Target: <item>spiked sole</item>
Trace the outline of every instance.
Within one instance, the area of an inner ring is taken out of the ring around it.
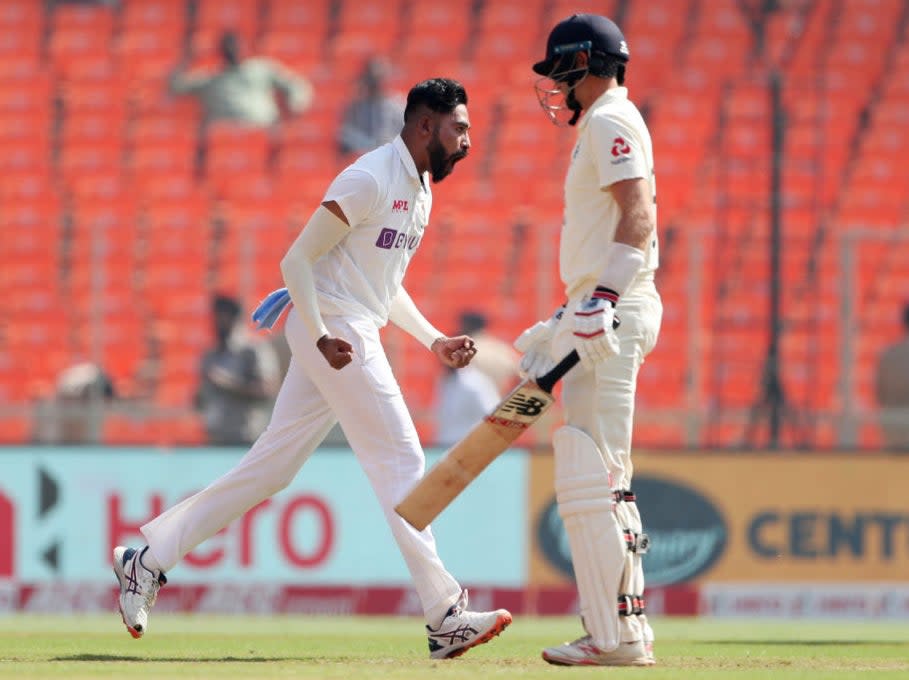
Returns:
[[[458,657],[462,655],[472,648],[485,643],[491,640],[500,634],[506,627],[512,623],[512,617],[510,613],[506,613],[498,616],[494,625],[483,635],[475,639],[466,645],[449,653],[444,659],[450,659]]]

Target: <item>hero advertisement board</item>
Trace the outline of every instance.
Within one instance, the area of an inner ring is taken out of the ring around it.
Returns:
[[[234,465],[246,451],[228,448],[162,451],[149,448],[109,449],[90,447],[15,447],[0,451],[0,581],[47,584],[64,582],[107,585],[111,580],[110,555],[114,545],[143,542],[139,528],[164,510],[203,487]],[[301,585],[410,585],[410,576],[367,479],[350,449],[319,449],[286,489],[263,501],[186,555],[168,575],[174,583],[287,583]],[[498,587],[520,587],[526,582],[526,547],[523,529],[528,481],[525,454],[511,450],[459,497],[434,526],[440,556],[448,568],[466,582]],[[431,465],[441,452],[429,451],[426,460]],[[498,512],[487,512],[494,499]]]
[[[763,583],[908,582],[909,570],[909,458],[866,454],[709,454],[636,452],[633,486],[651,547],[643,560],[648,587],[694,582]],[[530,501],[531,583],[552,586],[572,579],[566,538],[554,499],[551,455],[532,458]]]

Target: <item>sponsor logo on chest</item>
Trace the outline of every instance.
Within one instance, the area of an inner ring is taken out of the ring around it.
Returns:
[[[421,235],[417,234],[407,236],[405,232],[386,227],[381,229],[375,244],[378,248],[390,250],[397,249],[403,249],[412,250],[416,249],[421,240]]]

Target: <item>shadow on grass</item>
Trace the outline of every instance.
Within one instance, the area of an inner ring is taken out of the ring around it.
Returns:
[[[909,645],[909,641],[905,640],[757,640],[753,639],[733,640],[726,639],[724,640],[707,640],[697,641],[697,644],[716,645],[750,645],[773,646],[882,646],[904,646]]]
[[[305,662],[326,661],[317,657],[264,657],[260,656],[238,657],[149,657],[125,655],[97,654],[78,654],[67,656],[52,657],[50,661],[71,662],[120,662],[137,661],[145,663],[179,663],[183,662],[190,663],[259,663],[289,661]]]

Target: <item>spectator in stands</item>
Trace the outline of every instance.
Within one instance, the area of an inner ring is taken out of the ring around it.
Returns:
[[[876,384],[877,401],[880,408],[880,422],[887,448],[909,451],[909,302],[904,307],[902,320],[905,332],[904,338],[885,349],[879,359],[877,367]]]
[[[100,442],[105,407],[117,396],[111,378],[100,366],[91,362],[83,362],[72,365],[58,375],[54,399],[40,403],[36,411],[34,439],[37,443],[50,444],[79,444]]]
[[[457,442],[494,409],[501,399],[497,378],[516,376],[517,363],[514,350],[506,343],[485,333],[486,319],[482,314],[475,312],[465,312],[461,317],[460,334],[473,336],[476,344],[478,338],[486,344],[481,348],[477,343],[477,354],[470,364],[460,369],[447,368],[438,387],[435,404],[436,420],[436,443],[440,446],[449,447]],[[488,351],[491,356],[485,359],[485,367],[478,362],[480,355]],[[509,368],[508,361],[512,361],[510,372],[506,373]],[[507,358],[501,356],[507,350]],[[505,372],[500,368],[504,364]]]
[[[223,295],[215,295],[212,306],[216,345],[204,354],[200,364],[200,382],[196,397],[196,406],[203,414],[209,443],[223,445],[250,445],[267,426],[280,381],[278,361],[270,343],[255,341],[247,332],[241,321],[241,306],[235,298]]]
[[[367,61],[359,81],[359,96],[350,102],[346,108],[338,137],[339,149],[342,154],[360,154],[370,151],[391,140],[398,134],[403,122],[404,103],[402,97],[387,92],[387,82],[389,65],[383,58],[375,57]]]
[[[477,349],[477,355],[470,364],[487,376],[500,394],[506,393],[517,383],[519,374],[519,356],[510,343],[504,341],[488,331],[488,325],[487,318],[482,313],[470,310],[461,313],[460,324],[461,328],[460,332],[473,338]]]
[[[267,127],[280,122],[281,114],[277,93],[282,93],[286,99],[286,107],[291,113],[298,114],[306,110],[312,102],[312,86],[305,78],[292,72],[278,62],[261,57],[243,59],[239,38],[235,33],[228,31],[221,36],[219,46],[224,68],[213,74],[192,74],[186,72],[186,64],[181,64],[170,77],[170,91],[175,94],[193,94],[199,97],[204,107],[204,124],[220,119],[260,127]]]

